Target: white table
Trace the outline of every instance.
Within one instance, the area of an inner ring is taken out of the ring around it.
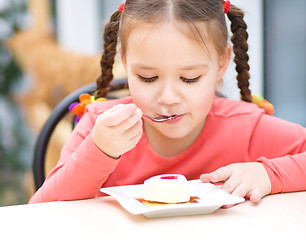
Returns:
[[[112,197],[105,197],[78,201],[56,202],[0,207],[0,239],[125,239],[160,239],[164,240],[177,239],[262,239],[306,239],[306,191],[297,193],[279,194],[265,197],[259,204],[255,205],[248,201],[228,209],[219,209],[212,214],[148,219],[141,215],[132,215],[124,210]]]

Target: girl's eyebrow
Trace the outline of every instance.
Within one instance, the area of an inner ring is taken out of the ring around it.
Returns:
[[[188,70],[201,69],[205,69],[209,66],[206,64],[195,64],[193,65],[189,65],[179,68],[182,70]],[[147,65],[141,64],[135,63],[137,64],[132,64],[132,67],[145,70],[156,70],[157,68]]]
[[[209,66],[206,64],[193,64],[195,65],[190,65],[182,67],[181,69],[184,70],[188,70],[201,69],[205,69]]]
[[[147,65],[146,65],[139,63],[134,63],[136,64],[131,64],[133,68],[136,68],[146,70],[154,70],[158,69]]]

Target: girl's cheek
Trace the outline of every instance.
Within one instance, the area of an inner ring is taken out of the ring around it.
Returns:
[[[143,110],[149,106],[153,104],[154,99],[154,95],[151,87],[147,87],[143,84],[139,82],[134,80],[129,83],[130,93],[135,104]]]
[[[139,90],[140,91],[132,91],[131,94],[133,101],[143,112],[149,107],[151,102],[152,103],[149,95],[147,94],[143,94],[143,91]]]

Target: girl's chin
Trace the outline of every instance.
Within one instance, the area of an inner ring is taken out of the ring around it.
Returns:
[[[165,125],[159,128],[158,126],[158,131],[160,131],[165,137],[173,139],[178,139],[189,138],[189,137],[193,138],[198,136],[202,130],[203,126],[205,125],[206,119],[198,124],[197,124],[189,119],[189,122],[186,116],[185,117],[175,120],[177,119],[172,120],[167,123],[163,124]]]
[[[181,139],[189,136],[193,131],[194,130],[190,128],[190,125],[186,125],[180,126],[174,124],[168,125],[166,126],[157,130],[165,137],[171,139]]]

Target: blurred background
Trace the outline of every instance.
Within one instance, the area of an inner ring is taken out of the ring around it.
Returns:
[[[0,0],[0,165],[0,206],[20,204],[27,203],[30,197],[34,192],[34,184],[31,170],[33,158],[33,150],[36,137],[47,118],[56,104],[67,95],[78,88],[95,80],[99,74],[99,58],[102,47],[102,33],[104,25],[111,13],[115,11],[123,1],[113,0]],[[251,89],[254,94],[261,94],[275,106],[275,116],[306,126],[306,1],[302,0],[289,1],[283,0],[255,0],[251,1],[233,0],[231,2],[245,10],[249,36],[249,49],[251,72]],[[52,142],[47,152],[48,162],[46,171],[52,168],[58,159],[60,150],[70,133],[64,122],[52,137]],[[225,76],[222,92],[230,98],[239,99],[239,94],[236,86],[234,64],[231,64],[229,70]],[[116,60],[115,77],[124,77],[125,73],[120,64],[120,60]]]

